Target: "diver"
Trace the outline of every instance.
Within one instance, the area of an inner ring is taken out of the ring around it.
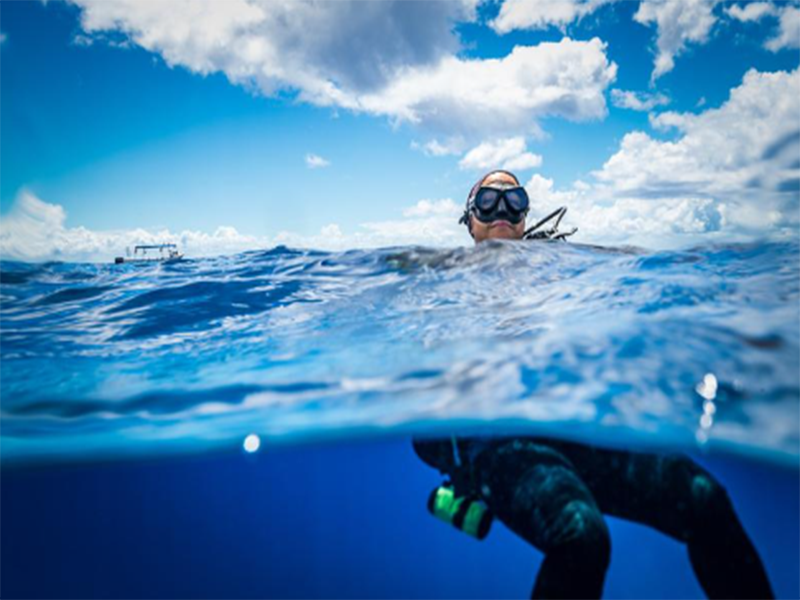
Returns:
[[[453,437],[445,439],[414,439],[414,450],[423,461],[450,477],[450,482],[434,491],[428,504],[432,512],[479,538],[486,535],[492,514],[514,532],[545,555],[531,594],[532,598],[601,598],[612,546],[604,514],[644,524],[686,544],[692,568],[704,592],[711,598],[774,598],[773,592],[759,556],[744,530],[721,483],[686,455],[631,452],[594,447],[586,444],[539,437]],[[477,182],[470,192],[462,219],[476,243],[493,239],[561,239],[571,233],[558,233],[558,222],[548,230],[540,230],[541,223],[555,217],[560,221],[564,208],[525,231],[525,221],[529,208],[528,195],[515,176],[507,171],[493,171]]]

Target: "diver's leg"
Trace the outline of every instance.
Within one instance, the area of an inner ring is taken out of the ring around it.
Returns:
[[[774,598],[773,593],[763,565],[753,545],[742,526],[725,489],[713,476],[684,455],[637,453],[599,449],[579,444],[555,442],[554,446],[571,460],[579,474],[587,484],[601,509],[605,513],[649,525],[687,544],[690,560],[701,586],[710,598]]]
[[[691,463],[699,471],[691,475],[691,491],[689,495],[692,511],[687,543],[690,559],[695,572],[704,590],[710,598],[753,598],[768,599],[774,597],[766,572],[758,554],[740,522],[725,489],[710,475]]]
[[[481,452],[475,462],[476,475],[484,498],[496,516],[514,532],[543,552],[545,556],[532,593],[532,598],[600,598],[610,557],[610,542],[607,527],[592,495],[565,458],[553,450],[530,442],[511,440]]]

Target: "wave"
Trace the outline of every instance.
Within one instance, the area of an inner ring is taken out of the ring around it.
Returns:
[[[3,462],[45,461],[231,447],[253,432],[276,442],[330,435],[415,433],[530,431],[609,443],[685,447],[699,444],[795,464],[800,452],[800,247],[796,242],[719,245],[656,253],[634,248],[604,248],[574,244],[490,242],[471,249],[439,250],[414,247],[332,253],[284,248],[170,264],[128,265],[0,262],[0,390]]]

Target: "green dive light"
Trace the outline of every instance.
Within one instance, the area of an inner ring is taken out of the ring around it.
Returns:
[[[428,501],[428,509],[435,517],[480,540],[484,539],[488,533],[493,519],[491,512],[485,503],[477,497],[471,496],[457,496],[453,485],[445,484],[438,487],[432,491]]]

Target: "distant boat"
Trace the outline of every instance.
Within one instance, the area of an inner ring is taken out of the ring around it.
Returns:
[[[128,257],[115,257],[114,264],[132,263],[175,262],[182,260],[184,255],[179,252],[176,244],[168,243],[163,244],[151,245],[137,245],[134,249],[133,256],[128,250]]]

